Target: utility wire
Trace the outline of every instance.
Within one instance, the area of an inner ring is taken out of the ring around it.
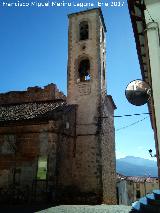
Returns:
[[[134,113],[136,114],[131,114],[117,115],[113,116],[114,118],[127,117],[137,116],[144,115],[151,115],[151,113]],[[107,118],[110,116],[101,116],[103,117],[99,117],[102,118]]]
[[[152,113],[136,113],[134,114],[129,114],[121,115],[117,115],[113,116],[118,118],[119,117],[128,117],[135,116],[146,115],[150,115]]]
[[[130,124],[130,125],[125,126],[115,130],[116,131],[122,130],[134,125],[135,125],[140,122],[144,121],[146,119],[150,117],[148,116],[146,117],[145,117],[142,119]]]

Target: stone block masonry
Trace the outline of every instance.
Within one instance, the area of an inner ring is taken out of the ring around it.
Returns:
[[[25,103],[39,101],[52,101],[61,99],[65,100],[66,98],[64,94],[58,90],[56,85],[52,83],[42,88],[37,86],[33,87],[28,87],[26,91],[12,91],[5,93],[1,93],[0,96],[0,105],[15,104]]]

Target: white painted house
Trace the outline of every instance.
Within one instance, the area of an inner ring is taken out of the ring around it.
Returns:
[[[142,78],[145,81],[149,83],[152,89],[152,97],[148,105],[149,110],[151,114],[151,121],[155,136],[156,152],[159,171],[159,177],[160,175],[160,0],[128,0],[128,5],[132,24],[136,43],[137,52],[139,60],[141,70]]]

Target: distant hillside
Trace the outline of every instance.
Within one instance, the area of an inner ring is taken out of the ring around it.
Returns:
[[[157,163],[155,161],[151,160],[144,159],[139,157],[127,156],[127,157],[119,159],[116,160],[116,169],[118,173],[128,176],[149,176],[156,177],[158,176],[157,169]]]

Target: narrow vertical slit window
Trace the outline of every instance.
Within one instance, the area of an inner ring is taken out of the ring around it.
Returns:
[[[103,27],[102,29],[102,42],[104,42],[104,37],[105,39]]]
[[[103,79],[105,79],[105,64],[103,60]]]
[[[139,199],[141,197],[140,190],[136,190],[136,198]]]
[[[16,167],[13,171],[14,175],[13,173],[13,183],[16,185],[20,185],[21,173],[21,169],[19,168],[17,169]]]
[[[39,157],[38,160],[37,177],[37,179],[40,180],[46,180],[47,176],[47,157],[46,156],[44,157]]]

